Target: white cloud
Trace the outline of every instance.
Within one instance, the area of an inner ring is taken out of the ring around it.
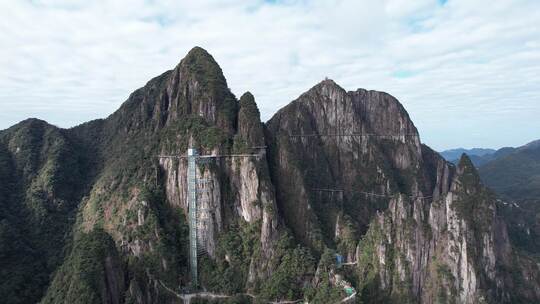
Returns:
[[[265,119],[326,76],[333,78],[345,88],[353,90],[359,87],[387,91],[400,99],[419,128],[424,141],[436,148],[517,145],[540,137],[540,30],[540,2],[533,0],[449,0],[443,6],[439,0],[333,1],[195,1],[151,0],[111,1],[33,1],[3,0],[0,4],[0,128],[5,128],[27,117],[36,116],[63,127],[67,127],[112,113],[130,93],[151,78],[175,66],[191,47],[200,45],[212,53],[223,69],[233,92],[239,95],[248,90],[254,93]]]

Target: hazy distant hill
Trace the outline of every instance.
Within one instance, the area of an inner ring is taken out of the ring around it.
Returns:
[[[537,140],[521,147],[515,148],[509,148],[493,155],[493,160],[479,167],[479,172],[484,183],[500,195],[500,196],[508,202],[501,209],[509,225],[509,231],[512,238],[516,245],[523,249],[534,253],[538,255],[540,252],[540,242],[539,242],[540,230],[540,140]]]
[[[515,148],[508,148],[500,153],[493,154],[493,160],[479,168],[480,174],[485,183],[500,194],[507,198],[517,200],[540,197],[540,141],[535,141],[521,147]]]
[[[475,166],[478,167],[483,165],[493,160],[507,155],[514,151],[515,148],[511,147],[504,147],[497,150],[492,149],[480,148],[467,149],[461,148],[446,150],[439,153],[447,160],[455,164],[458,163],[461,156],[464,153],[468,155]]]
[[[470,157],[475,156],[482,156],[494,154],[496,151],[495,149],[481,148],[463,149],[465,148],[458,148],[454,149],[451,149],[440,152],[440,153],[447,161],[459,160],[459,159],[464,152],[466,154]]]

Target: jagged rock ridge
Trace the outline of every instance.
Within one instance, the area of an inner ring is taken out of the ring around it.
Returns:
[[[0,214],[0,240],[10,247],[0,247],[0,256],[10,262],[1,275],[15,278],[0,285],[0,295],[10,303],[182,303],[178,296],[189,284],[186,189],[186,162],[157,155],[182,155],[192,145],[205,154],[257,153],[262,145],[268,149],[257,158],[222,160],[199,166],[198,174],[208,182],[199,197],[204,211],[198,224],[203,236],[199,241],[206,253],[200,257],[201,284],[204,289],[229,295],[242,294],[228,300],[235,302],[308,299],[312,303],[334,303],[346,297],[341,285],[351,283],[358,293],[356,298],[366,302],[461,303],[534,301],[540,298],[538,267],[533,260],[511,248],[504,223],[498,216],[496,199],[481,183],[466,156],[456,168],[420,142],[418,132],[401,104],[387,93],[362,90],[347,92],[331,80],[325,80],[279,111],[266,125],[262,124],[254,96],[247,92],[238,100],[230,91],[221,70],[211,55],[201,48],[193,48],[175,69],[156,77],[130,95],[120,109],[108,117],[65,130],[31,119],[0,133],[0,202],[4,207]],[[339,268],[334,259],[335,252],[344,255],[349,268]],[[33,260],[33,270],[22,267]]]

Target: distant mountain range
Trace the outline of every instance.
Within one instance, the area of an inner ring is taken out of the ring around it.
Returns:
[[[540,139],[520,147],[516,148],[506,155],[498,157],[479,167],[479,172],[484,183],[496,192],[506,201],[500,209],[508,224],[508,230],[514,245],[537,256],[540,256],[540,147]]]
[[[497,150],[493,149],[485,148],[475,148],[469,149],[459,148],[455,148],[457,149],[453,149],[445,150],[439,153],[448,161],[458,160],[464,152],[465,153],[470,157],[473,156],[482,156],[494,154]]]
[[[506,198],[517,200],[540,197],[540,140],[517,148],[504,148],[491,155],[493,159],[479,166],[479,171],[481,176],[485,183]]]
[[[483,183],[497,193],[503,200],[500,209],[508,224],[508,229],[515,246],[538,255],[540,254],[540,206],[540,139],[516,148],[506,147],[498,150],[477,148],[471,149],[457,149],[447,150],[440,153],[443,157],[456,164],[463,152],[468,155],[473,163],[477,167]]]
[[[503,197],[507,199],[518,200],[540,197],[540,140],[536,140],[520,147],[515,148],[511,147],[505,147],[497,150],[480,148],[466,149],[461,148],[442,151],[440,154],[447,160],[456,164],[458,163],[460,158],[463,153],[467,154],[473,163],[478,169],[484,183],[490,187]]]
[[[439,153],[447,160],[457,165],[461,156],[464,153],[468,155],[475,166],[478,167],[483,165],[493,160],[507,155],[513,152],[517,148],[509,147],[504,147],[497,150],[493,149],[481,148],[477,148],[467,149],[461,148],[446,150]]]

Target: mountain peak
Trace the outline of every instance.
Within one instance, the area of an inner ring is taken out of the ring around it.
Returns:
[[[190,50],[183,60],[182,59],[177,69],[183,74],[188,77],[192,77],[208,89],[214,92],[224,91],[228,91],[228,88],[226,80],[220,67],[211,54],[201,47],[196,46]]]
[[[334,80],[327,77],[324,78],[326,79],[324,79],[319,83],[322,84],[333,85],[337,85],[337,84]]]
[[[255,103],[255,100],[253,94],[251,92],[247,91],[240,97],[240,102],[244,101],[247,102],[251,103]]]
[[[27,128],[57,128],[46,121],[36,118],[28,118],[12,126],[8,129],[6,130],[17,130]]]
[[[254,119],[257,123],[260,123],[260,113],[254,97],[250,92],[245,92],[241,97],[239,101],[240,112],[241,116],[246,115],[252,120]]]
[[[474,166],[471,160],[467,154],[466,153],[462,153],[458,165],[458,167],[464,169],[462,170],[467,170],[471,168],[474,169]]]
[[[326,78],[314,86],[308,91],[306,93],[310,95],[311,94],[315,94],[329,97],[334,96],[338,93],[345,94],[346,92],[347,91],[340,86],[333,80],[328,78]]]
[[[181,61],[180,66],[188,66],[201,69],[204,68],[211,70],[215,70],[217,72],[222,75],[222,71],[218,64],[210,53],[209,53],[204,49],[200,47],[196,46],[197,47],[193,47]]]
[[[316,85],[315,84],[314,88],[338,88],[343,90],[343,88],[337,84],[334,80],[326,77],[326,78],[321,81]]]
[[[203,48],[198,46],[195,46],[188,52],[184,59],[185,60],[189,58],[197,59],[214,60],[211,54]]]
[[[259,124],[260,122],[260,113],[258,109],[258,107],[255,101],[255,97],[249,92],[246,92],[240,97],[239,102],[240,112],[241,112],[248,115],[252,118],[250,119],[255,119]]]
[[[469,187],[476,187],[476,188],[480,187],[481,181],[480,183],[480,178],[476,169],[474,165],[469,156],[465,153],[463,153],[458,163],[457,168],[459,174],[463,184]]]
[[[200,116],[208,123],[220,126],[224,130],[232,131],[236,120],[237,102],[236,98],[230,91],[222,70],[211,54],[200,47],[193,47],[174,69],[154,78],[143,87],[135,91],[115,114],[114,118],[118,123],[127,125],[126,130],[135,130],[145,126],[154,129],[158,129],[185,118],[190,115]]]

